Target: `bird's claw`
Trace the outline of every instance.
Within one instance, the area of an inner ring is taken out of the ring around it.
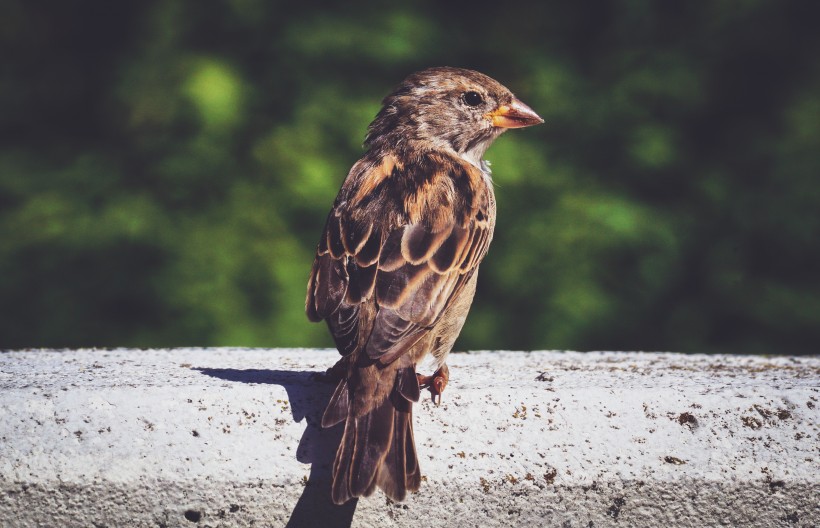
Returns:
[[[431,393],[433,403],[437,406],[439,406],[441,402],[441,395],[449,380],[449,370],[446,365],[442,365],[432,376],[425,376],[417,373],[418,382],[420,388],[428,388]]]

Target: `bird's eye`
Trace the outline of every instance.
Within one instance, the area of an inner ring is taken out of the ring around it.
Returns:
[[[483,97],[478,93],[474,91],[469,91],[463,94],[463,99],[466,104],[473,107],[477,106],[483,103]]]

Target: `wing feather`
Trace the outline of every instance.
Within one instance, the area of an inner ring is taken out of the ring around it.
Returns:
[[[393,157],[377,162],[363,160],[352,169],[328,218],[308,284],[306,311],[311,320],[326,319],[341,354],[348,354],[361,345],[369,357],[389,363],[411,348],[438,320],[475,271],[487,251],[491,239],[494,202],[491,188],[479,171],[453,158],[441,157],[403,164]],[[363,303],[374,303],[374,310],[361,310]],[[360,327],[369,330],[367,335],[359,336]]]

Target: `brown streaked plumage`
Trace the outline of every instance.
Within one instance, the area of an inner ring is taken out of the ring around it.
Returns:
[[[447,67],[429,69],[410,75],[384,99],[382,109],[368,129],[365,156],[352,167],[327,218],[308,283],[306,313],[311,321],[325,320],[343,357],[333,370],[341,378],[321,421],[325,428],[345,421],[345,429],[333,467],[332,500],[339,505],[354,497],[370,495],[378,486],[393,500],[402,501],[408,491],[418,490],[421,476],[413,438],[412,403],[419,400],[421,384],[430,385],[435,398],[447,382],[446,358],[464,323],[475,292],[478,267],[492,240],[495,217],[495,202],[488,165],[481,158],[488,147],[504,130],[541,123],[541,119],[502,85],[479,72]],[[427,354],[432,354],[440,369],[431,377],[416,375],[416,367]]]

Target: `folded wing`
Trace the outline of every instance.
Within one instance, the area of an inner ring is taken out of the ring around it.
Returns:
[[[414,345],[438,320],[461,288],[467,283],[486,253],[492,234],[491,218],[492,192],[479,170],[455,158],[432,156],[403,164],[391,156],[375,162],[362,161],[352,169],[327,220],[310,276],[306,302],[306,313],[312,321],[326,320],[340,353],[346,356],[361,345],[369,357],[390,363]]]

